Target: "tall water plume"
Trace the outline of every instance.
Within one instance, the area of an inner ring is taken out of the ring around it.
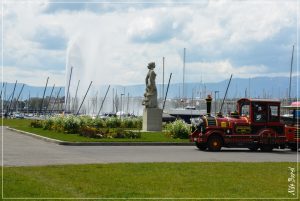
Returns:
[[[114,74],[122,73],[116,70],[115,64],[111,64],[109,63],[111,59],[101,55],[105,52],[101,39],[94,33],[76,34],[69,42],[66,57],[66,65],[65,98],[69,97],[69,100],[65,100],[67,104],[67,112],[76,113],[81,103],[91,81],[94,81],[91,87],[80,111],[81,114],[97,115],[109,84],[114,84]],[[124,87],[119,85],[114,91],[111,87],[102,108],[101,113],[106,112],[113,112],[122,111],[130,113],[136,112],[136,114],[141,113],[141,100],[137,100],[130,97],[130,107],[127,111],[128,99],[128,94]],[[71,70],[73,67],[69,90],[69,95],[67,95],[68,88]]]

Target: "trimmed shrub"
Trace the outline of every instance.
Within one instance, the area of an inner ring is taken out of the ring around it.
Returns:
[[[64,132],[69,133],[79,133],[80,123],[80,122],[79,118],[74,117],[76,116],[71,115],[70,116],[64,117],[63,125],[64,131]]]
[[[59,116],[55,117],[52,117],[53,121],[53,127],[52,127],[55,131],[59,132],[63,132],[64,130],[64,122],[63,117]]]
[[[126,128],[133,128],[134,126],[134,124],[133,119],[127,118],[123,118],[125,119],[122,119],[121,127]]]
[[[109,129],[99,129],[92,127],[87,126],[82,128],[81,127],[79,134],[79,135],[92,138],[112,138],[112,134],[111,134]]]
[[[182,120],[177,120],[173,122],[166,125],[167,134],[172,137],[174,138],[187,139],[189,135],[190,131],[190,129],[188,125]]]
[[[95,135],[96,135],[97,131],[95,128],[90,127],[86,126],[87,127],[82,127],[80,130],[79,135],[87,137],[91,137]]]
[[[142,129],[143,121],[142,122],[142,117],[138,117],[140,118],[135,118],[135,128],[136,128],[140,130]]]
[[[142,118],[127,118],[121,119],[116,117],[112,117],[105,120],[100,118],[94,119],[88,116],[79,116],[70,115],[68,116],[60,116],[52,117],[48,119],[44,120],[36,120],[31,122],[30,126],[32,127],[41,128],[49,130],[54,130],[58,132],[72,133],[76,134],[76,133],[82,136],[93,138],[130,138],[132,139],[137,138],[141,138],[141,133],[133,131],[125,131],[124,128],[134,128],[141,129],[142,125]]]
[[[40,120],[35,120],[31,122],[30,125],[31,127],[38,128],[42,128],[43,126],[43,122]]]
[[[121,128],[117,129],[116,129],[113,134],[113,136],[112,134],[113,138],[125,138],[126,137],[124,129],[119,129]]]
[[[95,118],[94,120],[93,118],[92,124],[94,127],[99,128],[105,128],[106,127],[106,123],[103,119],[99,118]]]
[[[124,118],[123,120],[122,118],[122,123],[121,127],[126,128],[132,128],[141,129],[142,127],[142,118]]]
[[[49,118],[43,121],[43,129],[48,130],[52,130],[53,126],[54,126],[54,122],[53,118]]]
[[[141,138],[141,132],[128,131],[125,133],[125,137],[130,139],[134,139]]]
[[[91,126],[92,122],[91,124],[92,120],[93,119],[87,116],[82,116],[78,117],[74,117],[79,120],[78,124],[79,122],[79,127],[82,128],[87,126]]]
[[[121,127],[121,119],[120,119],[116,117],[109,117],[111,118],[107,118],[105,122],[107,127],[110,128],[117,128]]]
[[[97,129],[92,127],[86,126],[87,127],[82,127],[80,130],[79,135],[86,137],[93,138],[102,138],[103,136],[98,133]]]
[[[141,138],[141,134],[140,132],[130,131],[126,131],[123,129],[116,129],[113,134],[112,137],[115,138],[123,138],[134,139]]]

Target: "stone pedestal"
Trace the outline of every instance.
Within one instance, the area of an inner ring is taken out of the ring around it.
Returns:
[[[144,108],[143,115],[143,130],[146,131],[162,131],[162,109],[156,108]]]

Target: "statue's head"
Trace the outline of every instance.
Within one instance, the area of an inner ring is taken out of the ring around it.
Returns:
[[[155,67],[155,62],[150,62],[148,65],[148,69],[154,69]]]

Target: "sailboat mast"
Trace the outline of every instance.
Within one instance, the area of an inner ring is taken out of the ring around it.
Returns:
[[[292,56],[291,60],[290,73],[289,87],[288,98],[290,102],[291,100],[291,88],[292,74],[292,70],[293,60],[294,50],[294,46],[293,44]]]
[[[185,96],[185,62],[186,48],[184,48],[183,57],[183,76],[182,91],[182,97],[184,100]]]

